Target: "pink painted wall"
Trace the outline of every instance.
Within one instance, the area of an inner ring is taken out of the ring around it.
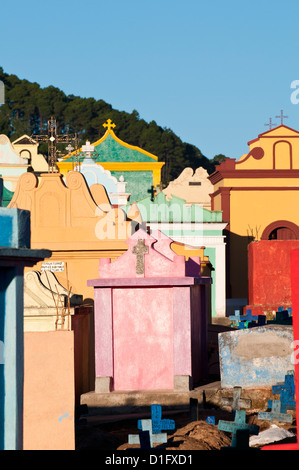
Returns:
[[[24,339],[24,446],[24,450],[75,450],[74,417],[75,389],[74,382],[74,338],[73,331],[52,331],[48,332],[24,332]]]
[[[194,377],[203,379],[201,362],[207,363],[206,325],[202,317],[207,318],[208,313],[206,302],[203,302],[212,279],[200,276],[200,259],[196,257],[186,262],[184,257],[173,252],[170,247],[171,239],[157,231],[151,236],[141,229],[127,240],[128,251],[111,263],[109,259],[100,259],[99,278],[87,281],[88,285],[94,287],[95,311],[95,369],[97,378],[111,377],[113,390],[139,390],[174,389],[176,376]],[[140,238],[146,247],[141,247],[142,251],[148,251],[144,255],[143,269],[136,270],[137,264],[135,248]]]
[[[174,383],[173,360],[173,319],[172,288],[133,288],[131,289],[114,289],[113,304],[114,350],[114,390],[134,390],[173,389]]]

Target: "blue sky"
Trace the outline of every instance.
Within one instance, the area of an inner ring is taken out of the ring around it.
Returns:
[[[153,120],[160,126],[172,129],[183,141],[196,145],[208,159],[219,153],[237,159],[248,150],[247,142],[268,129],[265,125],[271,116],[274,123],[280,125],[280,119],[276,118],[282,108],[288,117],[283,123],[299,131],[299,104],[291,103],[291,83],[299,78],[299,36],[298,32],[299,4],[297,0],[276,1],[254,0],[250,2],[217,0],[208,2],[200,0],[138,0],[84,0],[40,2],[35,0],[1,2],[0,64],[6,72],[39,84],[43,87],[53,85],[70,94],[104,100],[118,110],[130,112],[135,109],[146,122]]]

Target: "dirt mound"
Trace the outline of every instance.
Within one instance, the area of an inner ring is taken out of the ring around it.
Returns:
[[[194,421],[179,429],[172,434],[168,434],[168,439],[166,444],[158,444],[154,445],[154,448],[168,450],[219,450],[223,447],[230,446],[232,440],[223,432],[218,430],[217,427],[204,421]],[[127,443],[118,447],[118,450],[124,450],[132,448],[139,448],[139,445],[127,444]]]
[[[230,446],[232,440],[223,432],[218,430],[217,427],[204,421],[196,421],[190,423],[176,431],[172,436],[169,436],[167,447],[168,450],[219,450],[223,447]]]

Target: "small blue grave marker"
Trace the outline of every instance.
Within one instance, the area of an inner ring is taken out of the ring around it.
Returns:
[[[215,425],[215,416],[209,416],[206,418],[206,422],[209,424]]]
[[[270,412],[264,412],[260,411],[258,414],[258,419],[263,420],[273,421],[276,420],[280,422],[288,422],[292,423],[293,419],[292,415],[291,414],[283,413],[281,411],[281,404],[280,400],[272,400],[272,411]]]
[[[248,430],[249,434],[257,435],[259,432],[259,426],[255,425],[247,424],[246,421],[246,410],[236,410],[235,414],[235,418],[234,422],[229,421],[219,420],[218,425],[218,429],[222,431],[232,433],[231,447],[237,447],[237,430]]]

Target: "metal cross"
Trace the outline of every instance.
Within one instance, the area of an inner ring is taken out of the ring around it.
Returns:
[[[51,119],[48,122],[48,135],[33,135],[32,138],[38,142],[48,142],[48,163],[49,171],[52,172],[57,171],[56,167],[57,155],[57,143],[67,143],[73,141],[75,137],[71,137],[67,134],[58,135],[57,130],[57,124],[55,119],[51,115]]]
[[[276,118],[280,118],[281,120],[281,126],[283,123],[283,118],[288,118],[288,116],[284,116],[283,114],[283,110],[282,109],[279,116],[275,116]]]
[[[111,128],[115,128],[117,126],[114,123],[113,124],[111,119],[107,119],[107,123],[104,123],[103,126],[104,127],[108,129],[109,131]]]
[[[148,246],[145,245],[145,241],[142,239],[138,239],[137,243],[133,248],[131,253],[136,254],[136,274],[144,274],[144,255],[148,253]]]
[[[269,118],[269,123],[264,124],[265,126],[269,126],[269,129],[272,129],[272,125],[276,126],[274,125],[277,125],[272,123],[272,118]]]

